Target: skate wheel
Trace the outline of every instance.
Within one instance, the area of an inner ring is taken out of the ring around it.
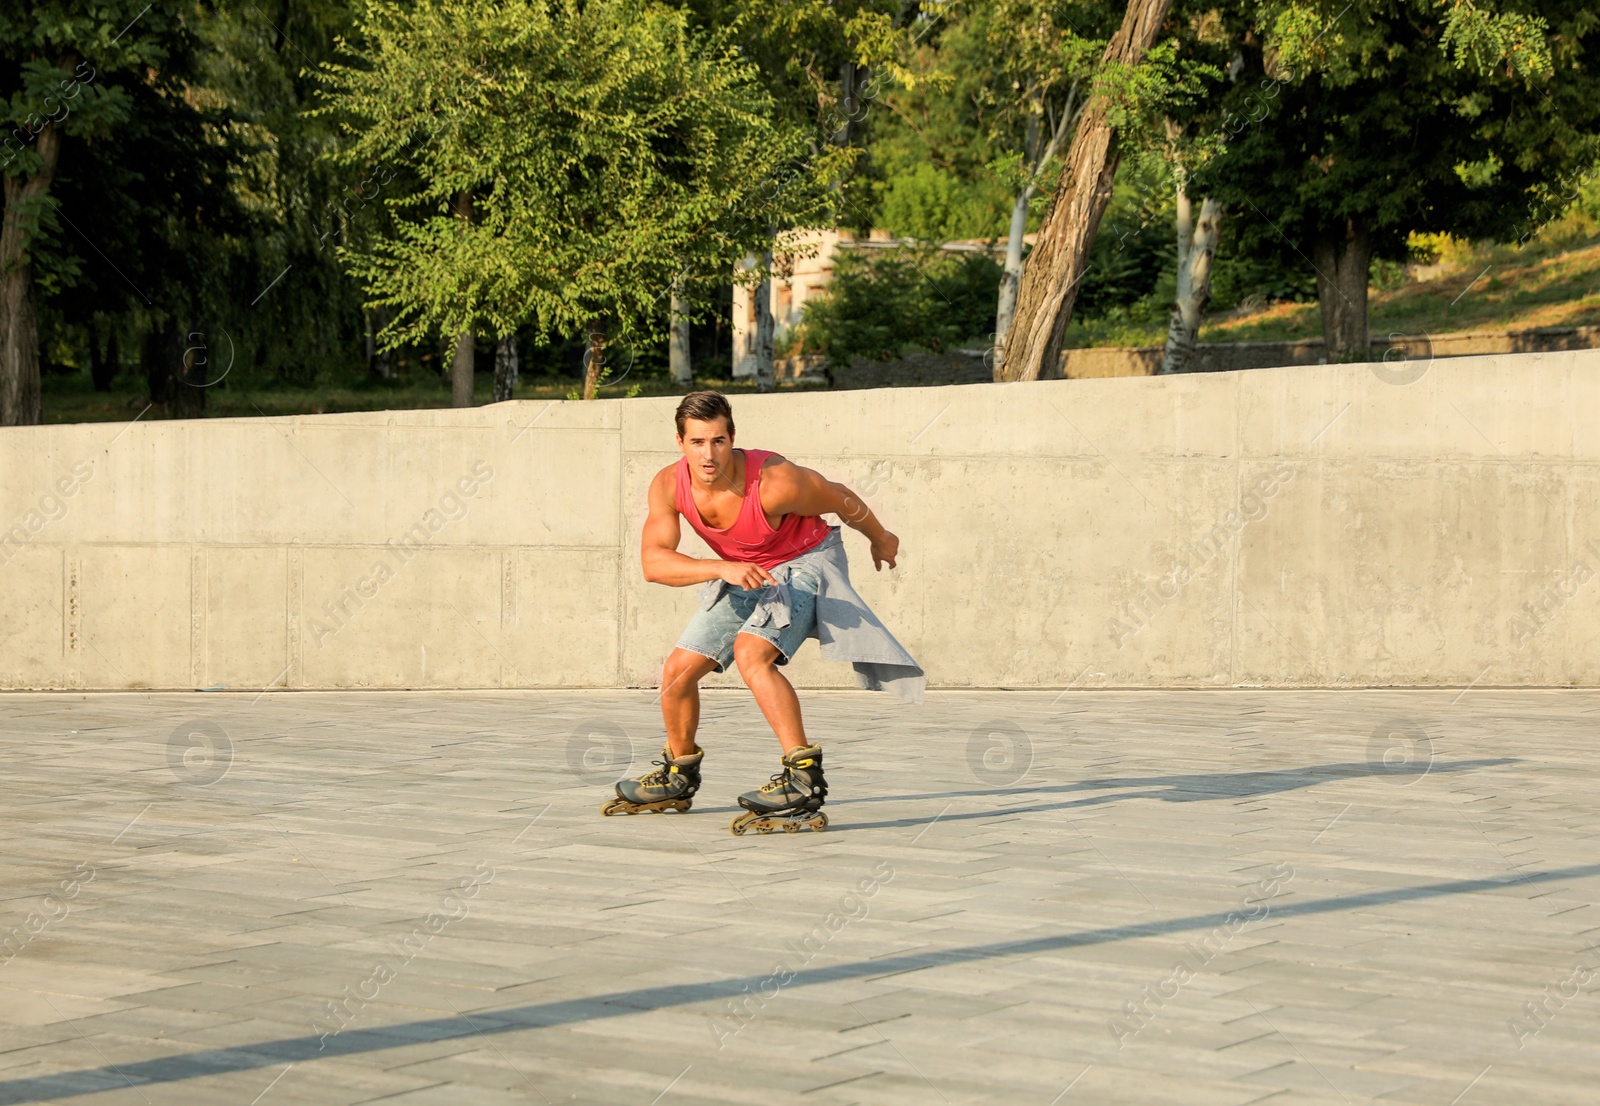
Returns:
[[[828,822],[827,814],[819,812],[816,817],[809,824],[813,832],[822,832],[827,828]]]
[[[611,816],[620,814],[631,813],[631,805],[625,800],[616,798],[603,803],[600,808],[602,816]]]
[[[735,817],[730,823],[730,830],[734,836],[741,836],[745,834],[750,824],[756,820],[757,816],[753,814],[742,814]]]
[[[764,835],[772,833],[774,828],[771,824],[762,822],[755,827],[758,833]]]
[[[787,822],[783,824],[783,828],[786,833],[791,834],[795,833],[798,828],[798,825],[792,822]]]

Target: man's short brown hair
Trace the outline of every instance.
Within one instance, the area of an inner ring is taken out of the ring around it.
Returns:
[[[678,438],[683,438],[686,420],[710,421],[719,417],[725,419],[728,433],[731,438],[734,432],[734,423],[730,405],[725,395],[713,390],[704,390],[688,393],[676,408],[675,419]]]

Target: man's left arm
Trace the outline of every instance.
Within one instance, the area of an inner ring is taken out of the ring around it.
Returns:
[[[844,523],[864,534],[869,540],[875,569],[880,570],[884,562],[894,569],[898,551],[899,539],[884,527],[859,495],[844,485],[827,479],[816,471],[785,460],[763,470],[761,484],[764,493],[772,498],[762,505],[771,514],[797,513],[805,517],[836,513]]]

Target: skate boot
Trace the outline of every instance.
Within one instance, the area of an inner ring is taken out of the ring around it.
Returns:
[[[601,808],[602,815],[632,814],[654,812],[687,811],[700,784],[700,766],[704,753],[697,745],[694,753],[674,758],[669,747],[663,747],[661,760],[651,762],[661,766],[639,778],[619,781],[616,785],[617,798],[604,803]]]
[[[783,769],[761,788],[739,796],[738,801],[749,813],[736,816],[730,824],[730,831],[737,836],[752,830],[765,835],[779,828],[791,834],[804,827],[819,833],[828,825],[827,816],[820,811],[827,793],[822,764],[822,752],[819,745],[813,744],[793,749],[782,757]]]

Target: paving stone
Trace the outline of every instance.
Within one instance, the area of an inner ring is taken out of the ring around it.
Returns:
[[[18,931],[0,955],[0,1102],[92,1103],[751,1103],[841,1106],[866,1103],[1301,1104],[1534,1102],[1591,1106],[1600,1077],[1600,984],[1565,999],[1534,1033],[1525,1006],[1548,998],[1579,963],[1600,971],[1600,830],[1592,740],[1600,692],[932,692],[920,710],[865,693],[805,693],[808,729],[830,749],[829,832],[733,839],[734,796],[771,775],[777,747],[748,694],[705,691],[706,784],[688,815],[601,819],[608,780],[574,767],[567,741],[580,722],[616,720],[637,774],[661,746],[654,692],[8,695],[0,700],[0,753],[10,770],[0,818],[0,937]],[[190,718],[215,720],[235,741],[227,774],[202,786],[170,768],[164,735]],[[1374,726],[1419,717],[1437,737],[1428,770],[1400,778],[1367,757]],[[995,778],[967,748],[975,727],[1011,720],[1034,747],[1011,778]],[[92,871],[64,913],[30,935],[26,922],[62,879]]]

